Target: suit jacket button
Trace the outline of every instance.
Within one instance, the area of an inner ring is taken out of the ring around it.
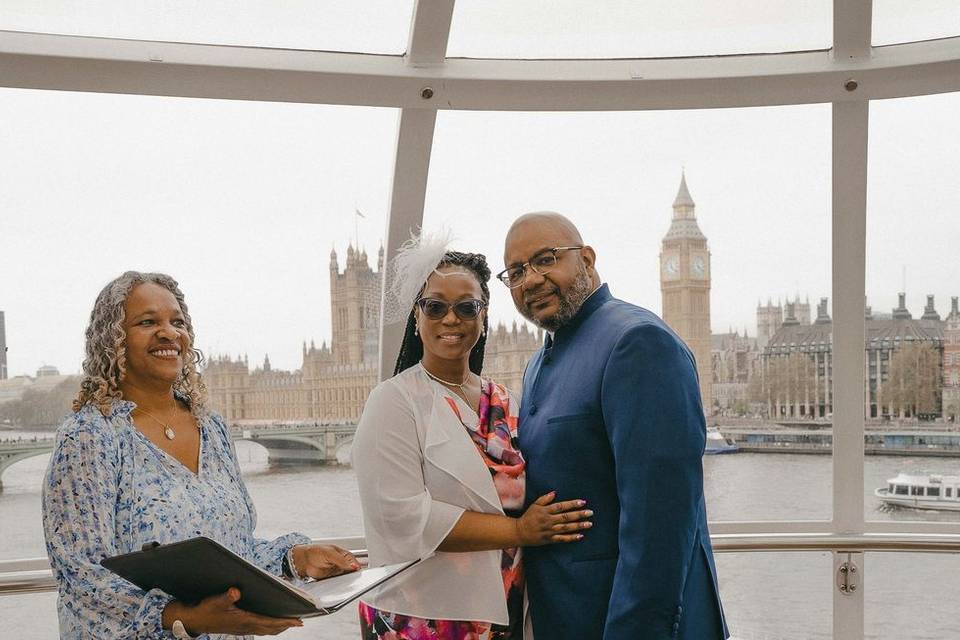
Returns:
[[[683,607],[679,605],[678,605],[676,609],[676,612],[678,616],[683,613]]]
[[[537,408],[538,407],[534,406],[530,408],[529,415],[535,415],[537,412]]]

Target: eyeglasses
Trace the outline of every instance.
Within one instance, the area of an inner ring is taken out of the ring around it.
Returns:
[[[511,289],[518,287],[525,281],[528,266],[533,271],[541,275],[549,273],[558,261],[557,253],[561,251],[574,250],[581,250],[583,245],[550,248],[536,255],[521,265],[510,267],[497,274],[498,279]]]
[[[482,300],[474,299],[467,299],[451,304],[439,299],[433,298],[419,298],[416,303],[422,312],[428,319],[437,320],[444,318],[452,307],[456,316],[462,320],[473,320],[477,318],[481,310],[485,308],[486,304]]]

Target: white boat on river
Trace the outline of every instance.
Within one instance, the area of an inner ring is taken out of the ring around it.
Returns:
[[[889,479],[887,487],[875,489],[874,495],[887,505],[942,511],[960,511],[960,476],[935,474],[915,475],[900,473],[896,477]]]
[[[718,427],[708,427],[706,431],[706,444],[704,454],[709,455],[732,453],[738,452],[738,445],[731,439],[724,436],[721,432]]]

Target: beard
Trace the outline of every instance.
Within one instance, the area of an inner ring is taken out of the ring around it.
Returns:
[[[572,284],[564,291],[557,290],[558,310],[552,315],[541,319],[537,319],[526,304],[520,311],[523,316],[537,326],[551,332],[555,332],[568,324],[576,316],[583,304],[593,291],[594,287],[583,263],[578,263],[578,271]]]

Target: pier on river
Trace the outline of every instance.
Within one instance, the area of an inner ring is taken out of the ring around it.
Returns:
[[[717,426],[725,437],[735,442],[740,452],[812,454],[829,454],[832,449],[833,425],[827,422],[789,422],[770,424],[750,424],[742,422],[724,425],[721,420]],[[913,423],[915,424],[879,425],[869,424],[865,426],[864,453],[870,455],[960,457],[960,426],[940,423]]]

